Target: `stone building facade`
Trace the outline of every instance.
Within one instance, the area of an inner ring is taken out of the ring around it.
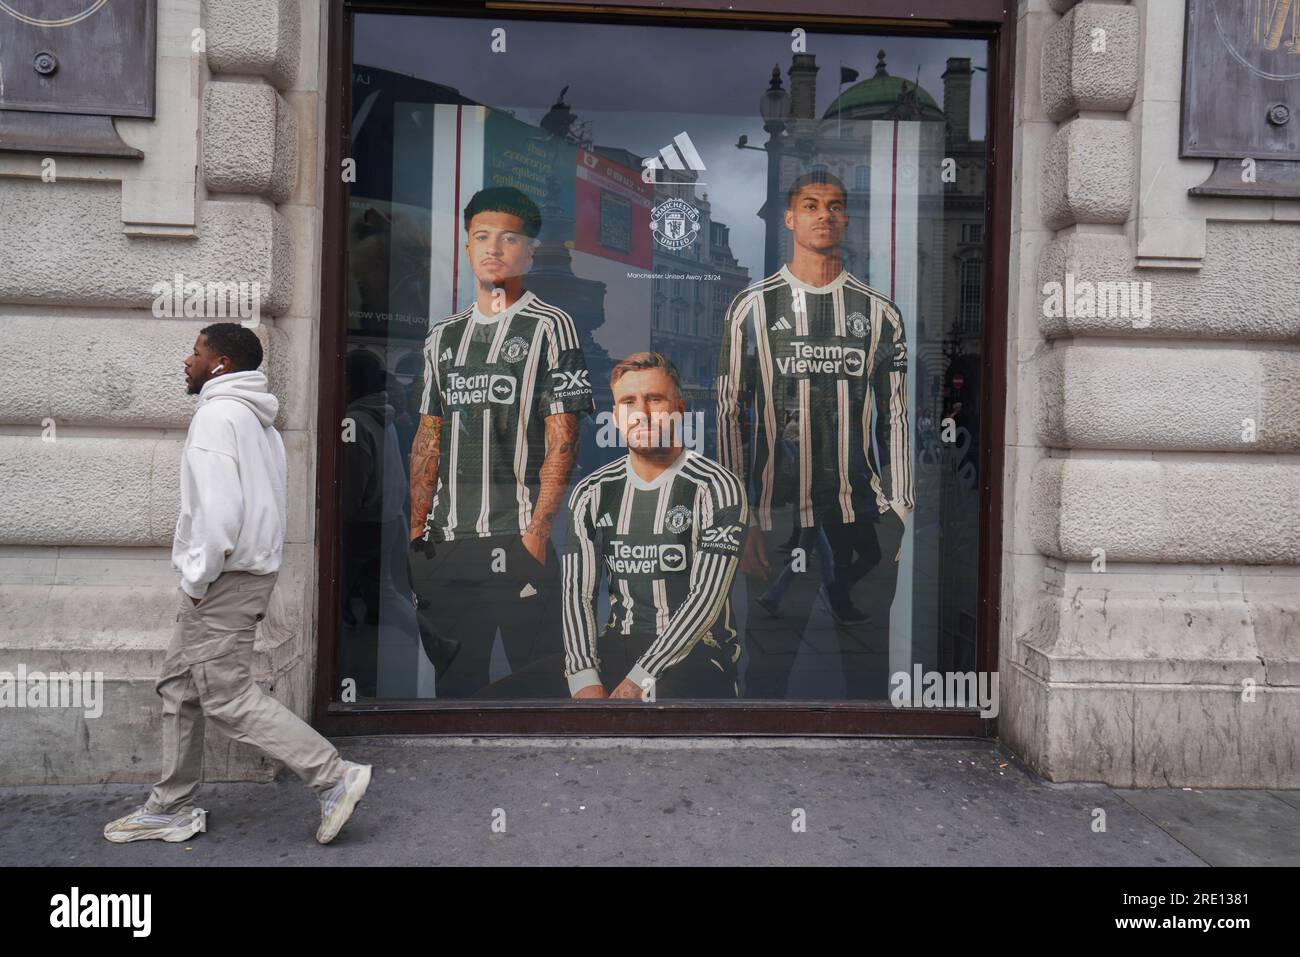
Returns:
[[[186,394],[181,366],[205,320],[154,318],[157,283],[257,283],[267,376],[281,403],[277,423],[288,454],[290,512],[284,563],[257,646],[256,668],[266,688],[301,714],[309,711],[312,689],[315,526],[316,338],[320,238],[320,5],[289,0],[214,1],[164,0],[158,4],[156,120],[117,120],[119,136],[144,153],[144,161],[57,156],[52,182],[42,178],[42,156],[0,151],[0,325],[5,343],[0,372],[0,670],[103,672],[104,715],[91,721],[73,709],[14,709],[1,713],[0,779],[7,783],[105,780],[150,781],[157,776],[159,700],[153,688],[174,623],[178,590],[169,550],[178,510],[180,451],[195,403]],[[214,778],[270,777],[276,770],[252,751],[213,734],[207,739],[207,773]]]
[[[1186,194],[1208,176],[1212,162],[1178,158],[1185,2],[1177,0],[1111,4],[1031,0],[1019,9],[1015,121],[1004,509],[1000,735],[1040,772],[1055,780],[1099,780],[1121,786],[1296,787],[1300,782],[1300,397],[1300,293],[1291,277],[1300,258],[1300,201],[1203,198]],[[1049,317],[1044,286],[1076,280],[1150,283],[1150,318]],[[1105,52],[1094,52],[1094,36],[1105,35]]]
[[[998,736],[1049,779],[1103,781],[1119,786],[1300,787],[1300,285],[1300,201],[1188,197],[1213,163],[1178,158],[1184,0],[1020,0],[1016,18],[1013,166],[1004,466],[1000,489],[1003,532]],[[52,178],[37,154],[0,151],[0,672],[73,670],[104,673],[105,716],[89,721],[73,709],[19,709],[0,711],[0,784],[152,780],[157,773],[159,700],[152,690],[172,628],[177,590],[169,549],[179,501],[179,453],[194,402],[185,395],[180,366],[204,320],[154,317],[159,282],[257,283],[267,364],[289,457],[290,519],[285,563],[256,650],[263,685],[301,714],[311,714],[316,657],[317,499],[317,419],[324,159],[326,0],[159,0],[156,119],[117,120],[118,132],[145,160],[58,157]],[[1056,314],[1044,289],[1104,280],[1149,288],[1149,316]],[[277,770],[240,745],[209,735],[208,777],[267,779]]]

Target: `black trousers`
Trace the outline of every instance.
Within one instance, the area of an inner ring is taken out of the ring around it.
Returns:
[[[897,581],[897,555],[905,525],[892,510],[873,522],[870,517],[851,524],[823,525],[835,559],[835,587],[868,617],[864,622],[834,625],[847,699],[882,699],[888,696],[889,615]],[[747,575],[747,597],[745,697],[750,698],[784,700],[787,696],[789,677],[823,583],[819,560],[809,555],[806,570],[796,574],[780,605],[780,617],[773,618],[756,600],[791,558],[777,549],[789,538],[787,529],[775,521],[772,531],[755,533],[763,536],[771,572],[768,580]]]
[[[532,663],[562,651],[559,623],[559,562],[553,546],[548,541],[545,564],[538,564],[516,535],[461,539],[436,544],[434,557],[411,556],[412,585],[418,597],[429,602],[429,616],[442,637],[459,642],[460,648],[444,672],[436,676],[436,693],[439,698],[468,698],[489,685],[492,647],[499,628],[511,671],[520,671]]]
[[[666,670],[655,683],[653,690],[654,700],[735,698],[737,694],[735,666],[727,649],[710,646],[700,639],[683,661]],[[512,699],[571,697],[564,672],[564,655],[559,654],[537,662],[495,683],[475,697],[483,698]],[[597,655],[600,660],[599,675],[606,692],[612,692],[658,636],[651,634],[622,635],[608,632],[597,638]]]

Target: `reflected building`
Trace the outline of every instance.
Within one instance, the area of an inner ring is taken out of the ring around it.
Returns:
[[[665,354],[677,367],[687,408],[705,412],[706,428],[713,428],[713,387],[725,313],[733,298],[750,283],[750,271],[739,263],[731,249],[728,226],[713,219],[707,193],[697,195],[698,173],[691,170],[656,170],[651,203],[654,207],[675,197],[697,210],[699,228],[694,240],[676,251],[654,241],[648,272],[652,274],[647,315],[632,318],[649,331],[644,347]],[[544,243],[537,255],[529,283],[540,295],[567,308],[574,302],[573,316],[585,340],[598,411],[613,406],[607,378],[618,357],[611,357],[589,335],[603,323],[603,284],[573,277],[568,250]],[[585,149],[624,170],[642,171],[645,157],[626,148],[592,143],[590,127],[578,118],[561,96],[541,123],[553,135],[564,135],[580,149]],[[616,236],[632,226],[621,199],[603,194],[597,205],[596,233],[602,237]],[[563,274],[565,284],[550,296],[543,290]],[[540,270],[545,277],[543,284],[533,282]]]
[[[674,195],[692,204],[698,210],[700,228],[695,242],[676,252],[656,245],[653,270],[657,277],[654,281],[649,347],[669,357],[678,368],[688,408],[706,412],[706,421],[713,422],[714,386],[726,311],[735,297],[750,283],[750,271],[738,262],[730,247],[729,226],[712,218],[707,192],[694,199],[694,187],[688,182],[669,182],[656,186],[656,205]],[[660,171],[683,178],[687,176],[675,171]],[[692,181],[698,174],[689,173]]]
[[[889,200],[890,183],[872,183],[872,133],[875,120],[923,123],[916,157],[900,157],[899,182],[913,176],[918,197],[916,262],[917,296],[913,375],[917,376],[918,419],[940,420],[965,396],[968,407],[976,404],[981,322],[986,157],[984,140],[971,138],[970,100],[973,69],[969,58],[949,58],[943,76],[943,107],[917,81],[889,74],[886,52],[881,49],[873,75],[844,89],[819,117],[815,112],[817,74],[820,70],[813,54],[795,54],[788,72],[790,85],[789,112],[782,148],[778,153],[778,191],[773,201],[784,208],[785,190],[800,173],[824,168],[844,182],[849,192],[850,224],[843,247],[844,267],[861,278],[873,277],[872,255],[888,257],[891,250],[870,248],[869,212],[873,201]],[[790,231],[776,225],[778,262],[788,262],[792,253]],[[976,357],[954,390],[950,366],[955,355]],[[889,296],[890,290],[878,281],[871,283]]]
[[[547,159],[529,182],[512,183],[531,195],[542,212],[542,228],[526,286],[544,300],[565,310],[573,319],[583,346],[598,411],[612,408],[608,376],[616,360],[596,339],[610,307],[607,282],[575,272],[575,252],[585,255],[578,270],[596,269],[592,256],[654,274],[632,312],[614,318],[639,330],[637,348],[661,351],[677,364],[688,408],[705,412],[706,429],[712,429],[712,388],[726,308],[751,279],[730,248],[729,227],[713,219],[707,194],[697,195],[698,174],[691,170],[659,170],[653,188],[639,179],[644,157],[623,147],[593,144],[591,122],[583,122],[567,101],[565,87],[536,126],[519,120],[510,111],[491,109],[487,123],[498,123],[500,141],[485,154],[485,185],[498,185],[494,177],[521,173],[493,160],[521,144],[536,144]],[[421,348],[429,324],[451,313],[453,305],[431,290],[431,272],[461,251],[430,246],[435,203],[429,189],[436,160],[431,134],[441,105],[483,107],[453,88],[372,67],[358,65],[354,78],[353,139],[359,178],[351,188],[348,351],[366,350],[390,373],[390,386],[396,405],[409,416],[420,389]],[[643,195],[633,197],[649,208],[676,197],[697,210],[699,229],[692,242],[675,251],[648,238],[649,228],[630,211],[627,188],[622,196],[604,189],[611,181],[589,176],[582,182],[600,193],[583,213],[585,231],[577,229],[574,170],[598,156],[631,179]],[[578,475],[603,461],[608,450],[596,449],[596,429],[585,427]],[[386,163],[384,152],[391,143],[399,147]],[[595,249],[580,233],[600,237]],[[645,229],[646,235],[628,238],[633,229]],[[633,265],[633,250],[644,256]]]

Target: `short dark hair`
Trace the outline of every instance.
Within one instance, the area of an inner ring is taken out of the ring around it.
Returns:
[[[464,209],[464,226],[467,231],[474,216],[482,212],[500,212],[516,216],[522,221],[524,234],[531,238],[537,238],[543,221],[538,207],[528,196],[521,191],[512,187],[492,187],[481,190],[474,194]]]
[[[260,340],[250,329],[238,323],[227,322],[210,325],[200,330],[200,334],[205,338],[208,348],[218,355],[229,357],[236,366],[236,371],[247,371],[256,370],[263,361],[264,354]]]
[[[789,189],[787,197],[787,208],[792,206],[799,192],[809,185],[827,185],[838,189],[847,202],[848,192],[843,182],[833,174],[823,169],[819,169],[802,174],[794,180]]]
[[[660,368],[671,379],[678,394],[678,399],[683,398],[679,374],[675,364],[666,356],[658,352],[644,351],[631,354],[617,363],[611,371],[610,382],[611,387],[626,373]]]

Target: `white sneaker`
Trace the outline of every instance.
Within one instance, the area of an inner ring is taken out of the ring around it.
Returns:
[[[371,766],[344,761],[346,767],[345,774],[335,786],[321,797],[321,823],[315,838],[320,844],[328,844],[334,839],[347,821],[366,792],[371,778]]]
[[[112,843],[125,843],[140,840],[163,840],[169,842],[180,842],[190,839],[194,834],[206,831],[206,810],[189,805],[176,812],[151,812],[143,805],[125,816],[109,823],[104,829],[104,837]]]

